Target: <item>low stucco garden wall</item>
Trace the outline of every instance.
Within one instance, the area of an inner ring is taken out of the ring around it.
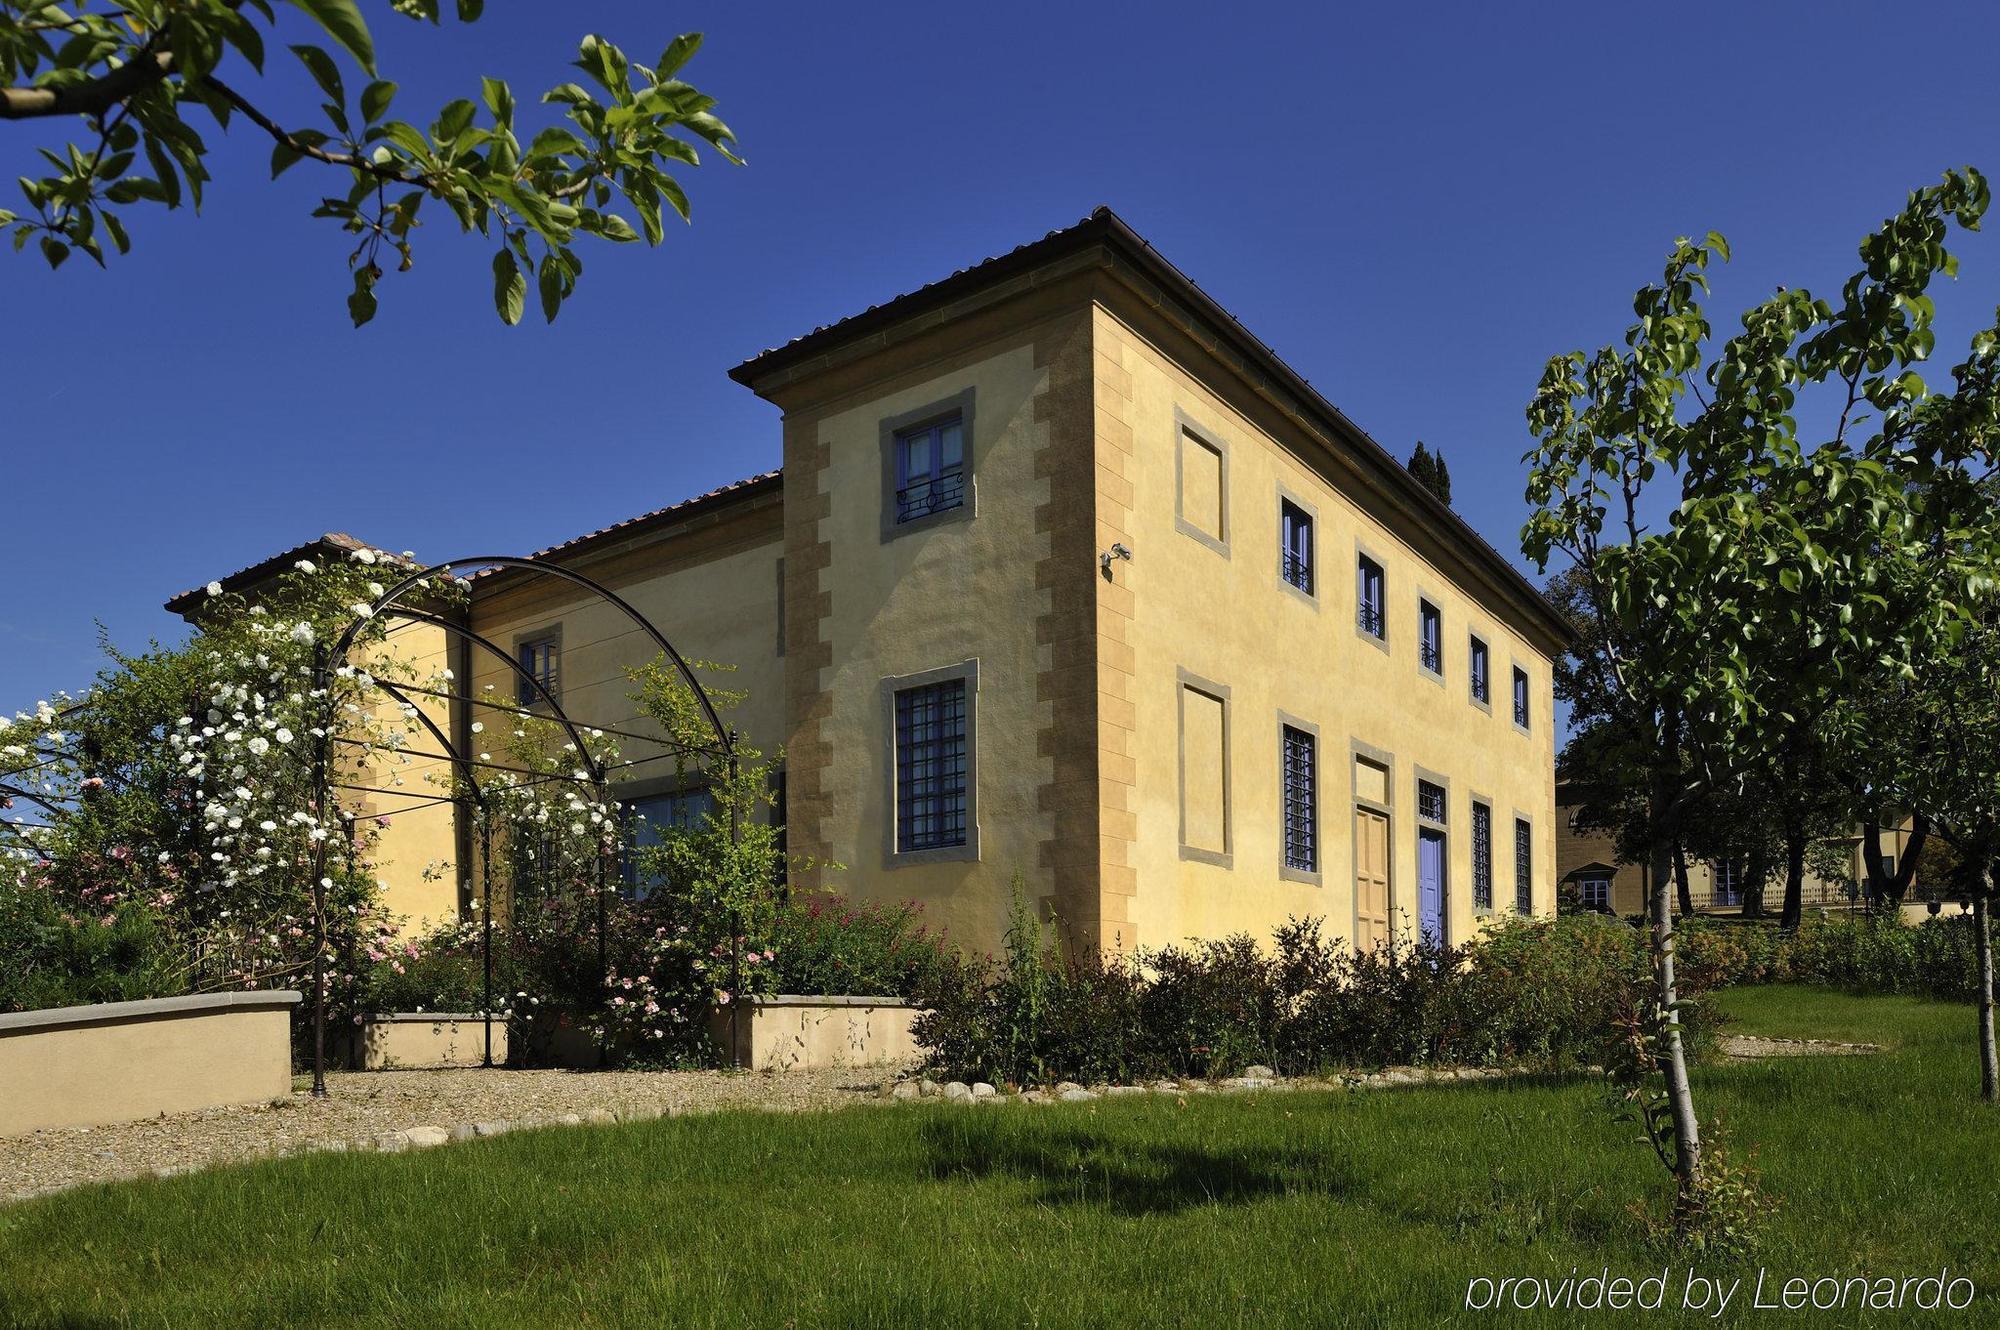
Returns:
[[[54,1127],[92,1126],[286,1097],[291,1089],[290,1010],[302,997],[293,991],[218,994],[105,1004],[0,1015],[0,1136]]]
[[[890,997],[776,995],[750,1000],[739,1008],[732,1039],[731,1009],[718,1007],[710,1015],[711,1033],[739,1067],[775,1071],[895,1065],[916,1062],[920,1055],[910,1028],[919,1010]]]
[[[358,1070],[379,1070],[481,1066],[486,1055],[486,1033],[481,1016],[469,1013],[391,1013],[367,1016],[357,1031],[352,1063]],[[493,1064],[505,1064],[508,1054],[508,1027],[504,1018],[491,1020]]]

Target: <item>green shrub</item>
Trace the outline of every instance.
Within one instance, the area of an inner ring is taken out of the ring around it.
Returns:
[[[63,902],[26,869],[0,872],[0,998],[0,1013],[168,996],[184,991],[184,976],[156,914],[136,900]]]
[[[1970,1001],[1976,990],[1971,917],[1935,916],[1912,928],[1894,916],[1844,915],[1808,916],[1789,935],[1770,922],[1685,921],[1677,931],[1681,970],[1702,988],[1773,982],[1811,983],[1859,993],[1904,994]]]
[[[1229,1075],[1261,1063],[1292,1075],[1389,1064],[1575,1064],[1596,1061],[1618,1018],[1636,1009],[1649,975],[1643,936],[1626,925],[1592,916],[1507,924],[1476,945],[1457,949],[1426,941],[1364,952],[1325,938],[1318,920],[1290,920],[1266,951],[1245,934],[1122,958],[1066,957],[1017,904],[1004,961],[958,957],[941,966],[916,997],[927,1009],[914,1028],[934,1070],[946,1075],[1016,1083]],[[1700,1033],[1699,1006],[1683,1010],[1692,1036]]]
[[[941,943],[920,921],[921,906],[913,902],[895,906],[873,903],[856,906],[836,896],[816,894],[786,901],[775,912],[768,944],[774,955],[774,991],[799,994],[908,996],[922,986],[943,960]]]

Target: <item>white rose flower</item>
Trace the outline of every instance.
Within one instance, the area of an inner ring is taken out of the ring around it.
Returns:
[[[212,581],[206,584],[206,593],[211,597],[219,596],[222,592],[223,588],[219,581]]]
[[[306,574],[311,574],[317,572],[317,567],[312,561],[303,559],[295,562],[295,569]]]

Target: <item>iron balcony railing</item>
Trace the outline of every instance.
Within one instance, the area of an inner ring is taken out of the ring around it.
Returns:
[[[1384,619],[1381,606],[1364,601],[1358,605],[1357,620],[1359,628],[1367,634],[1380,638],[1384,636]]]
[[[964,495],[964,475],[961,470],[932,477],[914,479],[897,491],[897,522],[905,522],[962,506]]]

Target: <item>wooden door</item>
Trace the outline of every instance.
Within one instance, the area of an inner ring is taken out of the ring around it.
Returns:
[[[1355,863],[1356,943],[1361,950],[1371,951],[1389,939],[1390,873],[1389,864],[1390,840],[1388,816],[1372,809],[1357,806],[1355,817]]]

